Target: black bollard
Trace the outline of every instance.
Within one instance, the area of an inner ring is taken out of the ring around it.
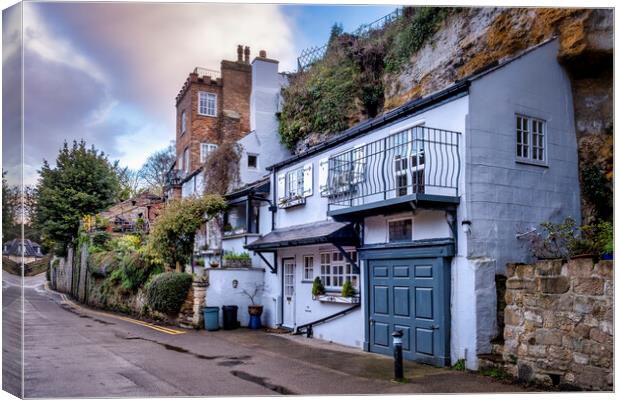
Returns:
[[[402,330],[397,330],[392,333],[393,340],[394,358],[394,379],[397,381],[404,381],[403,367],[402,346],[402,338],[403,334]]]

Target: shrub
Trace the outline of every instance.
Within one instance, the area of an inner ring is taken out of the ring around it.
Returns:
[[[242,252],[238,254],[232,251],[231,251],[224,253],[223,259],[226,261],[251,261],[251,258],[248,252]]]
[[[100,248],[105,248],[107,244],[111,239],[111,237],[110,233],[103,231],[98,231],[94,233],[93,233],[91,237],[91,242],[93,246],[96,246]]]
[[[545,222],[540,224],[540,229],[521,236],[528,241],[528,245],[533,256],[540,259],[551,258],[559,258],[568,259],[574,256],[588,254],[602,255],[613,251],[613,227],[611,223],[603,221],[590,225],[577,226],[576,221],[568,216],[562,223],[557,223]]]
[[[147,302],[152,309],[170,315],[177,314],[185,299],[192,283],[192,275],[185,273],[167,272],[154,276],[149,282],[146,287],[146,296]]]
[[[452,9],[444,7],[420,7],[414,9],[402,18],[398,20],[398,32],[395,36],[394,41],[386,58],[386,69],[388,72],[400,69],[409,59],[418,50],[436,33],[440,26]]]
[[[342,297],[351,297],[355,296],[356,292],[352,285],[350,280],[346,280],[342,288],[341,293]]]
[[[312,295],[315,296],[325,294],[325,289],[320,278],[316,277],[313,282],[312,289]]]
[[[188,263],[193,252],[196,232],[205,222],[227,208],[227,203],[221,195],[206,195],[199,198],[192,198],[171,201],[157,219],[148,237],[147,245],[143,250],[147,256],[158,262],[165,263],[173,268],[177,263],[184,265]]]

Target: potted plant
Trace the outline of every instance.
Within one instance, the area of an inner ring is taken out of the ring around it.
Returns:
[[[216,261],[211,261],[209,264],[211,268],[217,268],[219,267],[219,263]]]
[[[319,277],[316,277],[313,282],[312,289],[312,294],[314,300],[317,296],[325,294],[326,292],[321,280]]]
[[[257,304],[256,302],[257,296],[265,290],[265,283],[256,283],[255,281],[253,290],[242,289],[241,293],[249,298],[250,302],[248,306],[248,312],[250,316],[250,323],[249,327],[252,329],[257,329],[261,327],[260,321],[260,317],[263,312],[263,305]]]
[[[348,298],[356,296],[356,292],[352,285],[350,280],[347,279],[344,284],[342,288],[341,293],[342,297]]]

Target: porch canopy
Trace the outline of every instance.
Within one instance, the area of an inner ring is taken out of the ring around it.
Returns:
[[[298,246],[321,244],[332,244],[338,246],[358,246],[358,236],[351,224],[331,221],[322,221],[313,223],[293,226],[274,230],[251,243],[245,246],[247,249],[257,252],[272,252],[282,248]]]

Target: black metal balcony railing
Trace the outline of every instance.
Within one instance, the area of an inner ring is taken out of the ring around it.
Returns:
[[[327,197],[330,210],[359,206],[391,199],[413,195],[445,196],[458,197],[458,182],[460,171],[460,162],[459,147],[460,133],[457,132],[418,126],[399,132],[329,158],[327,186],[321,187],[321,194]]]

